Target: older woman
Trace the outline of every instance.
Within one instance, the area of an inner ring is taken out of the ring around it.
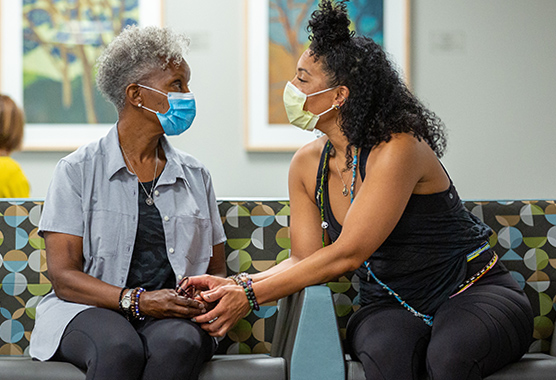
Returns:
[[[176,135],[189,129],[195,115],[195,100],[189,89],[190,68],[182,57],[189,40],[167,29],[130,27],[123,31],[107,48],[99,60],[97,83],[102,92],[115,106],[119,115],[118,123],[100,140],[85,146],[61,160],[57,166],[48,192],[39,229],[45,239],[49,274],[54,290],[41,301],[37,308],[36,324],[32,335],[30,353],[36,359],[67,361],[87,371],[87,379],[196,379],[203,362],[210,358],[215,348],[215,340],[189,319],[205,311],[205,304],[176,293],[175,288],[181,277],[206,273],[222,276],[225,272],[223,244],[225,240],[209,172],[201,163],[191,156],[173,148],[163,134]]]
[[[330,281],[351,270],[359,275],[361,307],[348,323],[347,340],[352,351],[363,364],[367,379],[417,379],[425,372],[432,379],[454,380],[481,379],[522,356],[527,349],[532,333],[532,311],[527,297],[487,243],[492,230],[464,208],[453,184],[439,160],[446,148],[442,122],[410,93],[380,47],[372,40],[356,36],[350,31],[345,2],[323,0],[309,22],[312,43],[299,59],[295,76],[285,89],[284,102],[290,123],[303,129],[319,129],[325,135],[302,147],[293,158],[289,175],[292,257],[270,271],[252,277],[242,274],[230,280],[215,279],[207,276],[195,278],[197,285],[213,289],[200,294],[207,300],[220,300],[217,307],[196,319],[210,334],[221,335],[251,308],[256,309],[259,303],[278,299],[310,285]]]

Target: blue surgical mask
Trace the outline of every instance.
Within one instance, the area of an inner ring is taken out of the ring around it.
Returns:
[[[136,84],[140,87],[154,91],[166,96],[167,96],[169,104],[169,108],[165,113],[161,113],[143,106],[140,107],[156,114],[166,135],[178,135],[186,131],[191,126],[196,114],[196,105],[194,96],[192,92],[185,93],[179,92],[170,92],[167,94],[159,90],[139,84]]]

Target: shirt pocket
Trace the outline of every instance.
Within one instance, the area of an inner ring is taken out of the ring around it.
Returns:
[[[116,212],[107,210],[98,210],[91,213],[90,223],[89,252],[92,257],[110,257],[116,255],[119,250],[122,226],[122,215]]]
[[[192,216],[179,216],[176,220],[176,233],[175,237],[176,247],[176,252],[183,252],[185,256],[185,273],[188,275],[197,275],[205,273],[212,254],[212,227],[209,219]]]

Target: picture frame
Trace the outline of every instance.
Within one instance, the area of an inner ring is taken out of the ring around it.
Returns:
[[[289,152],[294,151],[317,137],[320,132],[313,133],[301,130],[286,123],[269,123],[272,114],[269,110],[270,76],[269,68],[270,30],[269,26],[270,4],[271,0],[245,0],[246,28],[246,57],[245,70],[246,86],[244,145],[247,151],[256,152]],[[384,48],[387,53],[398,69],[408,85],[410,84],[410,0],[383,0],[383,26]],[[291,68],[292,77],[295,70],[295,61]],[[271,91],[284,91],[282,87]]]
[[[28,46],[24,46],[24,27],[23,14],[24,0],[0,0],[0,93],[10,96],[15,102],[25,110],[29,105],[24,103],[24,63],[23,65],[24,51],[29,50]],[[27,120],[24,134],[23,151],[72,151],[80,146],[104,136],[117,120],[117,115],[113,107],[109,105],[114,116],[113,120],[94,123],[88,115],[86,122],[49,122],[37,123]],[[138,22],[140,26],[153,25],[163,25],[163,0],[139,0],[134,9],[138,8]],[[43,94],[39,92],[33,96],[54,96],[47,91]],[[95,82],[89,83],[90,92],[94,92]],[[66,112],[66,110],[55,110],[59,113]],[[87,26],[83,26],[79,31],[84,30]],[[83,21],[79,21],[79,28]],[[28,14],[26,19],[30,20]],[[91,71],[95,69],[91,66]],[[33,26],[40,23],[36,22]]]

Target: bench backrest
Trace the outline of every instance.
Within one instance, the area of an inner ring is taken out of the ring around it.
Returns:
[[[490,242],[503,262],[522,286],[532,303],[535,314],[535,327],[531,351],[549,352],[556,313],[554,302],[556,291],[556,203],[551,201],[477,202],[466,201],[465,206],[495,230]],[[37,234],[37,228],[42,209],[42,202],[25,200],[0,200],[0,355],[19,355],[27,353],[35,315],[35,308],[41,298],[52,289],[47,276],[44,242]],[[289,201],[231,201],[219,201],[220,214],[227,234],[226,255],[228,274],[245,271],[253,273],[267,269],[289,256],[290,250],[289,227]],[[276,302],[263,305],[260,311],[251,313],[233,328],[220,344],[219,353],[269,353],[277,314]],[[350,273],[328,284],[333,293],[340,331],[343,338],[348,318],[358,309],[358,295],[359,283],[357,277]]]

